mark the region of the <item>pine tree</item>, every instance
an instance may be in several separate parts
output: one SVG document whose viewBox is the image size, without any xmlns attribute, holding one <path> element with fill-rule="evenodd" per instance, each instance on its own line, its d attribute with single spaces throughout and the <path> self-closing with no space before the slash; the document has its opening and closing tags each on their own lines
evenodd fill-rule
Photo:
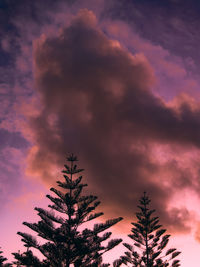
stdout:
<svg viewBox="0 0 200 267">
<path fill-rule="evenodd" d="M 36 207 L 35 209 L 42 220 L 36 223 L 30 223 L 24 222 L 23 224 L 30 228 L 46 241 L 44 244 L 39 244 L 36 238 L 29 234 L 18 232 L 27 248 L 34 248 L 40 251 L 46 260 L 41 261 L 30 252 L 22 254 L 18 253 L 12 253 L 22 266 L 64 266 L 68 267 L 72 265 L 76 267 L 93 266 L 109 266 L 109 264 L 102 264 L 102 255 L 116 246 L 123 240 L 119 239 L 111 239 L 110 241 L 111 232 L 106 232 L 104 231 L 122 220 L 121 217 L 114 219 L 108 220 L 104 223 L 97 223 L 93 225 L 93 229 L 88 228 L 87 223 L 90 221 L 99 217 L 104 214 L 102 212 L 94 213 L 94 211 L 100 203 L 97 199 L 97 197 L 92 195 L 82 195 L 82 190 L 87 184 L 81 183 L 83 177 L 78 175 L 84 169 L 78 169 L 76 164 L 77 158 L 72 154 L 67 159 L 70 166 L 66 165 L 63 171 L 64 175 L 64 182 L 57 181 L 58 186 L 62 188 L 62 192 L 55 188 L 50 189 L 56 196 L 47 195 L 47 198 L 51 200 L 52 204 L 48 206 L 52 210 L 47 210 Z M 31 261 L 36 263 L 30 264 Z M 105 241 L 109 241 L 105 245 Z M 27 259 L 29 262 L 27 265 Z"/>
<path fill-rule="evenodd" d="M 135 267 L 168 267 L 166 266 L 176 267 L 180 266 L 180 261 L 175 259 L 180 253 L 174 248 L 168 249 L 167 251 L 165 250 L 169 240 L 170 235 L 165 234 L 166 230 L 161 228 L 163 226 L 159 224 L 159 218 L 151 215 L 156 211 L 149 209 L 150 200 L 144 191 L 144 194 L 139 201 L 141 203 L 138 207 L 140 211 L 136 213 L 137 221 L 133 223 L 132 234 L 127 235 L 134 241 L 133 245 L 126 243 L 122 244 L 129 250 L 119 259 L 114 262 L 114 266 L 117 267 L 124 263 L 124 264 L 131 263 Z"/>
</svg>

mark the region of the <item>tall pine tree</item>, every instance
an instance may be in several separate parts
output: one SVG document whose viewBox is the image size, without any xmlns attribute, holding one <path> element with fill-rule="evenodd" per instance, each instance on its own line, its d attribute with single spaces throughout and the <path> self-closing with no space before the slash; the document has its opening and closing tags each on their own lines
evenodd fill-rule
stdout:
<svg viewBox="0 0 200 267">
<path fill-rule="evenodd" d="M 28 249 L 28 251 L 22 254 L 18 253 L 12 253 L 20 266 L 53 266 L 58 267 L 67 266 L 65 267 L 73 266 L 77 267 L 92 266 L 109 266 L 109 264 L 102 264 L 102 255 L 116 246 L 123 240 L 119 239 L 111 239 L 110 241 L 111 232 L 106 232 L 104 231 L 122 220 L 121 217 L 114 219 L 108 220 L 104 223 L 97 223 L 93 225 L 93 228 L 87 226 L 88 222 L 99 217 L 104 214 L 102 212 L 94 213 L 94 211 L 100 203 L 97 199 L 97 197 L 92 195 L 82 195 L 82 190 L 87 184 L 82 183 L 82 176 L 77 175 L 84 170 L 82 169 L 78 169 L 76 164 L 77 158 L 72 154 L 67 159 L 70 165 L 65 165 L 64 176 L 64 182 L 57 181 L 58 186 L 62 188 L 61 191 L 55 188 L 50 189 L 56 196 L 46 195 L 52 203 L 49 207 L 52 210 L 47 210 L 40 208 L 35 208 L 41 219 L 38 223 L 30 223 L 24 222 L 23 224 L 30 228 L 46 241 L 44 244 L 40 244 L 32 235 L 26 233 L 18 232 L 22 239 Z M 42 253 L 45 259 L 41 262 L 28 248 L 34 248 Z"/>
<path fill-rule="evenodd" d="M 134 241 L 133 245 L 126 243 L 123 244 L 128 250 L 120 259 L 115 261 L 114 266 L 117 267 L 124 263 L 125 264 L 130 263 L 135 267 L 168 267 L 166 266 L 176 267 L 180 266 L 180 260 L 175 259 L 180 253 L 174 248 L 166 250 L 170 235 L 165 234 L 166 230 L 161 228 L 163 226 L 159 224 L 159 218 L 152 215 L 156 210 L 149 209 L 150 200 L 144 191 L 144 194 L 139 201 L 140 205 L 138 207 L 140 211 L 136 213 L 137 221 L 133 223 L 132 234 L 127 235 Z"/>
</svg>

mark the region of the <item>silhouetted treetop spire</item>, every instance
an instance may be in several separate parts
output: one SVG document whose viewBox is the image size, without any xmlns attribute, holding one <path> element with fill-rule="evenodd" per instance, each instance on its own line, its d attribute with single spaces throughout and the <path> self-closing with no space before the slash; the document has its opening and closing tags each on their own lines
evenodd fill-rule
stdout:
<svg viewBox="0 0 200 267">
<path fill-rule="evenodd" d="M 115 261 L 114 266 L 117 267 L 123 264 L 131 263 L 135 267 L 176 267 L 180 266 L 180 261 L 175 259 L 180 253 L 174 248 L 168 249 L 165 253 L 165 249 L 168 243 L 170 235 L 166 234 L 165 235 L 166 229 L 159 229 L 163 226 L 159 224 L 159 219 L 157 216 L 153 216 L 154 211 L 156 210 L 148 208 L 151 201 L 145 191 L 139 201 L 140 205 L 138 205 L 139 210 L 136 214 L 137 221 L 132 223 L 133 227 L 131 230 L 132 233 L 128 235 L 133 241 L 133 245 L 126 243 L 123 244 L 128 250 L 123 257 L 122 255 L 119 260 Z"/>
<path fill-rule="evenodd" d="M 62 191 L 52 187 L 50 190 L 54 193 L 54 196 L 48 194 L 47 198 L 53 203 L 47 206 L 52 210 L 47 210 L 37 207 L 35 208 L 41 220 L 36 223 L 32 223 L 24 222 L 23 224 L 27 226 L 31 229 L 36 232 L 38 236 L 42 237 L 46 242 L 42 245 L 38 243 L 36 238 L 29 234 L 18 232 L 27 248 L 34 248 L 40 251 L 46 259 L 38 263 L 38 259 L 34 256 L 32 252 L 20 254 L 18 253 L 13 253 L 15 257 L 22 266 L 27 266 L 23 263 L 29 261 L 37 262 L 38 266 L 62 266 L 69 267 L 71 263 L 76 267 L 109 266 L 109 264 L 102 264 L 102 255 L 116 246 L 123 240 L 119 239 L 111 239 L 110 241 L 111 232 L 103 232 L 123 219 L 121 217 L 109 220 L 104 223 L 95 223 L 92 229 L 87 228 L 87 224 L 84 224 L 103 215 L 102 211 L 95 213 L 94 210 L 99 206 L 100 202 L 96 196 L 90 195 L 83 195 L 83 188 L 88 185 L 82 182 L 83 177 L 78 175 L 83 169 L 79 167 L 74 163 L 78 161 L 77 157 L 72 154 L 67 157 L 68 164 L 64 165 L 65 169 L 63 171 L 64 181 L 57 181 L 58 186 L 62 188 Z M 105 240 L 108 240 L 107 244 L 103 243 Z"/>
</svg>

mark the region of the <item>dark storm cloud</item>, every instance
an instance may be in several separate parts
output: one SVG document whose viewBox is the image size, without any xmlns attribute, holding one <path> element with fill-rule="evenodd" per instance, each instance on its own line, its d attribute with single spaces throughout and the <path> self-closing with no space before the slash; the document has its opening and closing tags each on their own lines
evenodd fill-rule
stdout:
<svg viewBox="0 0 200 267">
<path fill-rule="evenodd" d="M 150 89 L 153 85 L 155 80 L 154 73 L 150 65 L 143 55 L 139 54 L 133 55 L 129 53 L 115 41 L 109 40 L 98 27 L 96 19 L 93 13 L 83 9 L 67 28 L 63 28 L 59 35 L 51 38 L 43 36 L 35 43 L 35 53 L 34 51 L 36 85 L 41 98 L 41 111 L 39 116 L 30 118 L 30 124 L 34 137 L 35 147 L 30 153 L 29 158 L 30 162 L 29 171 L 41 174 L 42 178 L 48 183 L 52 183 L 52 166 L 62 164 L 67 152 L 73 152 L 79 155 L 81 167 L 85 168 L 90 187 L 100 196 L 104 205 L 111 213 L 131 218 L 139 198 L 144 190 L 149 193 L 153 204 L 165 225 L 170 226 L 178 231 L 188 230 L 187 225 L 190 216 L 187 209 L 180 207 L 168 211 L 168 202 L 176 189 L 175 184 L 181 188 L 192 186 L 188 181 L 188 177 L 180 174 L 176 179 L 166 186 L 160 176 L 160 181 L 154 179 L 160 169 L 160 165 L 155 163 L 150 152 L 152 144 L 169 144 L 182 146 L 191 145 L 199 147 L 200 143 L 200 109 L 193 110 L 187 102 L 181 103 L 177 109 L 168 107 L 163 100 L 153 95 Z M 172 167 L 177 171 L 177 166 L 172 162 L 165 169 Z"/>
</svg>

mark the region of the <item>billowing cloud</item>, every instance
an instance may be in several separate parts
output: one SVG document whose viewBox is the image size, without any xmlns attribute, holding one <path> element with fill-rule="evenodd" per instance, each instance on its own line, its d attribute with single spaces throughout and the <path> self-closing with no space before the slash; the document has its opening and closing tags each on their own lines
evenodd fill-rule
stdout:
<svg viewBox="0 0 200 267">
<path fill-rule="evenodd" d="M 41 109 L 39 114 L 29 118 L 34 145 L 29 154 L 29 173 L 39 174 L 46 183 L 52 184 L 55 177 L 55 170 L 64 163 L 64 158 L 68 152 L 73 152 L 79 156 L 81 167 L 86 168 L 86 178 L 92 191 L 99 195 L 105 208 L 113 215 L 117 216 L 122 215 L 132 220 L 139 196 L 146 190 L 152 199 L 152 203 L 158 212 L 162 222 L 172 230 L 185 231 L 189 229 L 190 212 L 183 206 L 169 207 L 170 200 L 177 190 L 194 189 L 199 187 L 199 182 L 194 179 L 199 167 L 196 161 L 192 163 L 194 168 L 192 172 L 189 166 L 194 154 L 191 153 L 191 160 L 187 159 L 186 150 L 190 146 L 198 151 L 200 144 L 200 111 L 198 105 L 194 106 L 190 98 L 177 98 L 171 105 L 152 93 L 152 87 L 156 80 L 153 68 L 143 54 L 132 54 L 116 40 L 111 40 L 101 31 L 96 18 L 92 12 L 87 10 L 82 10 L 71 22 L 71 24 L 61 30 L 58 35 L 49 37 L 44 35 L 34 43 L 34 62 L 36 87 L 40 97 Z M 181 156 L 186 161 L 179 161 L 177 155 Z"/>
</svg>

